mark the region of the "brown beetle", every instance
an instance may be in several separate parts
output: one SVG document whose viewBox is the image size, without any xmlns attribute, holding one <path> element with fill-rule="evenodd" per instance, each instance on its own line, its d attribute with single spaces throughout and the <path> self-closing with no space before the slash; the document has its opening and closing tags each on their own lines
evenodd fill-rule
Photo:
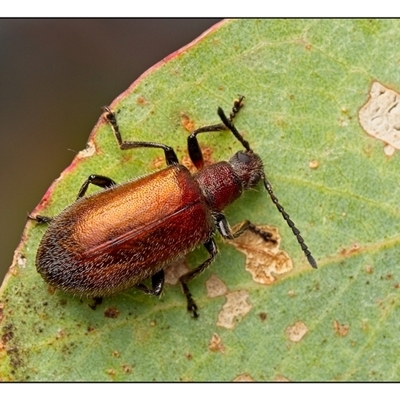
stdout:
<svg viewBox="0 0 400 400">
<path fill-rule="evenodd" d="M 300 233 L 273 193 L 272 188 L 265 176 L 262 161 L 231 122 L 242 106 L 243 96 L 235 101 L 229 119 L 219 107 L 217 112 L 223 123 L 196 129 L 188 138 L 188 150 L 191 160 L 200 172 L 192 175 L 187 168 L 180 164 L 174 150 L 170 147 L 156 142 L 122 141 L 115 115 L 108 107 L 104 107 L 104 117 L 110 125 L 121 150 L 143 147 L 159 148 L 164 151 L 167 168 L 135 180 L 118 185 L 112 179 L 98 175 L 90 175 L 79 191 L 77 201 L 63 211 L 54 219 L 41 216 L 30 217 L 38 222 L 49 222 L 49 226 L 40 244 L 36 259 L 37 270 L 50 285 L 64 291 L 96 298 L 116 293 L 134 286 L 147 294 L 160 296 L 164 283 L 164 268 L 177 258 L 188 253 L 203 243 L 210 256 L 203 263 L 180 278 L 180 283 L 187 300 L 187 309 L 197 318 L 197 307 L 186 284 L 210 266 L 218 251 L 213 235 L 216 229 L 226 239 L 236 238 L 248 228 L 267 241 L 272 240 L 269 233 L 262 231 L 246 220 L 238 231 L 232 232 L 222 210 L 239 197 L 243 191 L 256 185 L 262 181 L 272 200 L 292 230 L 312 267 L 317 266 Z M 203 157 L 196 136 L 203 132 L 221 131 L 230 130 L 246 150 L 235 153 L 229 162 L 222 161 L 203 168 Z M 84 197 L 90 183 L 106 189 L 89 196 Z M 151 289 L 142 283 L 151 277 Z"/>
</svg>

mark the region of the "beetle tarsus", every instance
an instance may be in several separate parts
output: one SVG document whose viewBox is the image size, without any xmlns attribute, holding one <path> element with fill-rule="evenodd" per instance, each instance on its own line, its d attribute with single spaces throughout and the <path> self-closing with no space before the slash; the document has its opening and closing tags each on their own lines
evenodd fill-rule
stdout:
<svg viewBox="0 0 400 400">
<path fill-rule="evenodd" d="M 161 270 L 154 274 L 151 279 L 152 283 L 152 288 L 150 289 L 145 285 L 141 283 L 136 285 L 135 287 L 140 290 L 144 292 L 146 294 L 156 296 L 160 296 L 162 293 L 164 285 L 165 279 L 164 274 L 164 270 Z"/>
<path fill-rule="evenodd" d="M 93 297 L 93 303 L 89 304 L 89 306 L 92 310 L 96 310 L 97 306 L 101 305 L 103 300 L 103 298 L 101 297 Z"/>
<path fill-rule="evenodd" d="M 199 315 L 197 311 L 197 305 L 193 302 L 192 304 L 188 305 L 188 311 L 192 313 L 193 318 L 197 319 L 199 316 Z"/>
<path fill-rule="evenodd" d="M 34 221 L 39 224 L 47 223 L 47 224 L 51 222 L 53 218 L 51 217 L 50 217 L 39 215 L 34 216 L 30 214 L 28 214 L 27 218 Z"/>
<path fill-rule="evenodd" d="M 232 109 L 230 113 L 229 120 L 231 121 L 233 120 L 235 116 L 243 106 L 243 101 L 245 97 L 246 96 L 240 95 L 238 95 L 238 98 L 234 100 L 234 103 Z"/>
</svg>

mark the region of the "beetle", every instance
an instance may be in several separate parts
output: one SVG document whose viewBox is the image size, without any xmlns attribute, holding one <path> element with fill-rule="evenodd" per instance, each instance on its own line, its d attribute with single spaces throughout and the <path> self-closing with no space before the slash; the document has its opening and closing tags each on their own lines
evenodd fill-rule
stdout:
<svg viewBox="0 0 400 400">
<path fill-rule="evenodd" d="M 180 284 L 187 301 L 187 309 L 196 318 L 198 309 L 187 284 L 200 274 L 212 263 L 218 251 L 214 236 L 216 230 L 226 239 L 233 239 L 249 229 L 266 241 L 273 240 L 270 233 L 261 230 L 247 220 L 233 233 L 222 211 L 230 204 L 240 197 L 244 190 L 254 187 L 261 181 L 273 202 L 291 229 L 312 267 L 317 268 L 316 262 L 295 225 L 277 199 L 265 175 L 262 161 L 235 127 L 232 121 L 243 105 L 244 95 L 234 101 L 232 110 L 228 118 L 220 107 L 217 111 L 222 123 L 202 127 L 192 132 L 187 139 L 188 153 L 198 172 L 193 174 L 180 163 L 173 148 L 161 143 L 142 141 L 123 141 L 115 114 L 109 107 L 103 107 L 103 117 L 111 128 L 121 150 L 145 147 L 163 149 L 167 167 L 152 174 L 117 185 L 112 179 L 101 175 L 90 175 L 80 189 L 76 201 L 54 218 L 37 215 L 31 219 L 49 224 L 37 251 L 36 264 L 37 270 L 46 282 L 52 286 L 66 292 L 100 298 L 134 287 L 149 295 L 160 296 L 164 285 L 164 268 L 203 243 L 209 255 L 204 262 L 181 277 Z M 204 166 L 203 156 L 197 139 L 199 133 L 229 130 L 244 148 L 233 155 L 228 162 L 224 161 Z M 105 189 L 85 197 L 89 185 L 98 186 Z M 151 286 L 142 283 L 147 279 L 151 279 Z"/>
</svg>

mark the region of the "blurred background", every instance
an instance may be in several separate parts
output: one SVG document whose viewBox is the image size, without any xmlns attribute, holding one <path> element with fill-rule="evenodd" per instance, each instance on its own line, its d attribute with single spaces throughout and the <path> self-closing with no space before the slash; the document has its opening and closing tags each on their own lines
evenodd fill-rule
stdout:
<svg viewBox="0 0 400 400">
<path fill-rule="evenodd" d="M 100 107 L 108 104 L 131 84 L 136 78 L 161 59 L 187 44 L 216 23 L 216 19 L 11 19 L 0 19 L 0 186 L 0 284 L 11 263 L 14 251 L 19 242 L 26 220 L 27 214 L 33 210 L 49 186 L 70 163 L 77 152 L 85 148 L 87 139 L 101 112 Z"/>
</svg>

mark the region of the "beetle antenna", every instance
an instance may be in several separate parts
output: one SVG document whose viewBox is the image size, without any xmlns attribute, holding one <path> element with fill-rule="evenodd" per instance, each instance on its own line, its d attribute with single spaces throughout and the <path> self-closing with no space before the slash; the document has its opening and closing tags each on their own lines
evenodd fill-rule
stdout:
<svg viewBox="0 0 400 400">
<path fill-rule="evenodd" d="M 233 134 L 236 138 L 243 146 L 247 151 L 252 151 L 248 142 L 249 141 L 246 141 L 233 124 L 231 120 L 227 118 L 224 112 L 220 106 L 217 111 L 219 116 L 223 123 Z"/>
<path fill-rule="evenodd" d="M 298 229 L 280 204 L 277 198 L 273 193 L 272 186 L 266 178 L 267 177 L 263 176 L 264 185 L 272 201 L 276 206 L 279 212 L 280 212 L 284 219 L 292 230 L 292 231 L 295 236 L 309 263 L 313 268 L 317 268 L 317 264 L 315 260 L 304 241 Z M 224 125 L 228 128 L 247 151 L 252 152 L 252 150 L 247 140 L 246 141 L 233 124 L 231 120 L 227 118 L 224 112 L 221 107 L 218 107 L 218 114 L 222 121 Z"/>
<path fill-rule="evenodd" d="M 284 209 L 280 204 L 277 198 L 274 194 L 271 185 L 264 175 L 263 179 L 264 185 L 272 201 L 276 206 L 278 210 L 282 215 L 284 219 L 292 230 L 293 234 L 296 236 L 297 240 L 307 259 L 309 263 L 313 268 L 317 268 L 317 264 L 315 260 L 304 241 L 304 240 L 300 234 L 300 232 L 296 227 L 294 223 L 290 218 L 290 216 L 286 213 Z"/>
</svg>

